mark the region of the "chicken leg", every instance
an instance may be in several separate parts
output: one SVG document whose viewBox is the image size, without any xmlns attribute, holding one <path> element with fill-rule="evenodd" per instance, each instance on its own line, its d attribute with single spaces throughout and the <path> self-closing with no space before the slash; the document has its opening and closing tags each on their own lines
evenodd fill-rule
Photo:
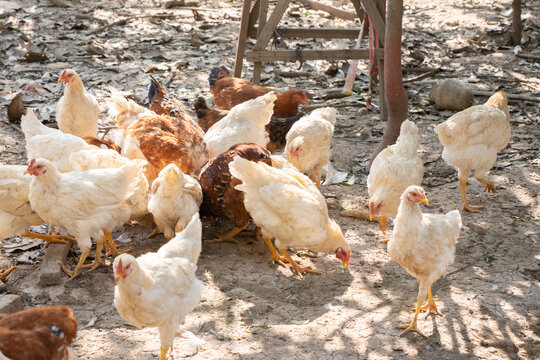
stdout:
<svg viewBox="0 0 540 360">
<path fill-rule="evenodd" d="M 459 179 L 460 187 L 461 188 L 462 200 L 463 205 L 462 210 L 467 210 L 467 211 L 475 213 L 475 212 L 479 212 L 480 209 L 484 208 L 484 206 L 473 206 L 468 203 L 467 199 L 466 188 L 467 180 L 461 179 Z M 486 187 L 488 186 L 486 183 Z"/>
<path fill-rule="evenodd" d="M 423 300 L 422 298 L 418 298 L 415 313 L 413 319 L 410 324 L 398 326 L 398 328 L 405 329 L 405 330 L 400 333 L 400 337 L 401 336 L 407 333 L 407 332 L 414 331 L 421 335 L 425 337 L 425 335 L 418 329 L 417 324 L 417 319 L 421 309 L 421 307 Z"/>
<path fill-rule="evenodd" d="M 2 270 L 0 270 L 0 284 L 2 284 L 1 278 L 2 279 L 3 279 L 17 267 L 15 266 L 13 266 L 8 269 L 4 271 Z"/>
<path fill-rule="evenodd" d="M 479 181 L 485 184 L 484 192 L 497 193 L 498 191 L 496 190 L 493 182 L 484 178 L 475 178 Z"/>
<path fill-rule="evenodd" d="M 68 241 L 76 242 L 75 238 L 69 236 L 63 235 L 47 235 L 31 232 L 28 231 L 20 236 L 24 237 L 40 239 L 46 241 L 46 243 L 45 248 L 46 246 L 47 248 L 50 243 L 57 243 L 68 244 Z"/>
<path fill-rule="evenodd" d="M 281 251 L 288 262 L 292 265 L 302 279 L 302 273 L 306 272 L 320 275 L 322 273 L 311 269 L 311 266 L 304 267 L 300 267 L 298 263 L 291 258 L 287 251 L 287 249 L 280 249 L 280 253 Z"/>
<path fill-rule="evenodd" d="M 83 265 L 82 268 L 89 268 L 88 272 L 91 272 L 98 268 L 99 266 L 103 264 L 102 260 L 101 259 L 101 254 L 103 245 L 106 240 L 104 235 L 102 239 L 97 242 L 96 247 L 96 252 L 94 260 L 91 264 Z"/>
<path fill-rule="evenodd" d="M 208 241 L 208 243 L 232 242 L 238 244 L 238 241 L 233 237 L 236 235 L 246 228 L 249 224 L 249 221 L 247 224 L 242 227 L 236 227 L 230 232 L 215 239 Z"/>
<path fill-rule="evenodd" d="M 67 280 L 68 282 L 74 279 L 80 275 L 80 271 L 90 251 L 90 248 L 82 253 L 78 262 L 75 268 L 71 271 L 66 268 L 64 264 L 60 261 L 58 261 L 58 263 L 66 274 L 70 276 L 71 277 Z"/>
<path fill-rule="evenodd" d="M 269 258 L 269 262 L 275 261 L 276 262 L 280 265 L 284 267 L 286 267 L 285 263 L 283 263 L 288 261 L 286 258 L 279 254 L 279 252 L 277 251 L 272 243 L 271 239 L 263 234 L 262 235 L 263 239 L 269 248 L 272 255 L 270 259 Z"/>
<path fill-rule="evenodd" d="M 168 352 L 169 350 L 170 349 L 166 349 L 162 347 L 160 347 L 161 350 L 159 360 L 165 360 Z"/>
<path fill-rule="evenodd" d="M 130 250 L 119 250 L 116 246 L 112 237 L 111 233 L 104 229 L 102 229 L 104 233 L 104 237 L 106 240 L 106 242 L 104 241 L 104 245 L 107 250 L 105 256 L 114 256 L 114 257 L 127 252 L 132 251 Z M 105 243 L 107 242 L 110 247 L 106 246 Z"/>
<path fill-rule="evenodd" d="M 378 221 L 380 230 L 382 231 L 384 236 L 386 237 L 387 223 L 387 219 L 385 216 L 379 215 L 379 217 Z M 383 244 L 390 241 L 389 239 L 384 239 L 379 242 Z"/>
<path fill-rule="evenodd" d="M 428 294 L 428 303 L 420 308 L 422 309 L 420 310 L 428 310 L 428 311 L 425 318 L 426 318 L 432 313 L 436 314 L 437 315 L 441 315 L 442 317 L 442 313 L 439 312 L 435 303 L 435 302 L 439 300 L 435 299 L 433 299 L 432 296 L 431 288 L 430 287 Z"/>
</svg>

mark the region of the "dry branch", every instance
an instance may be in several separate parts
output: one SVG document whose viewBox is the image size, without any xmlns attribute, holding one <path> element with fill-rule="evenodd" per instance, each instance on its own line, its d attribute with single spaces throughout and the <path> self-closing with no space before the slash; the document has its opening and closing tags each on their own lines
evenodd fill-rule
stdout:
<svg viewBox="0 0 540 360">
<path fill-rule="evenodd" d="M 309 0 L 296 0 L 296 2 L 300 3 L 305 6 L 311 8 L 315 10 L 319 10 L 324 11 L 331 15 L 345 20 L 349 20 L 353 21 L 357 19 L 358 15 L 354 13 L 345 11 L 329 6 L 325 5 Z M 360 16 L 364 16 L 361 13 Z"/>
<path fill-rule="evenodd" d="M 432 76 L 436 74 L 440 71 L 440 67 L 429 72 L 404 80 L 403 79 L 403 83 L 410 83 L 424 79 Z"/>
<path fill-rule="evenodd" d="M 529 53 L 522 52 L 518 52 L 516 55 L 517 57 L 526 59 L 535 60 L 540 60 L 540 55 L 533 54 Z"/>
<path fill-rule="evenodd" d="M 342 211 L 341 211 L 340 215 L 342 216 L 349 217 L 357 218 L 358 219 L 370 221 L 369 218 L 370 218 L 369 211 L 364 209 L 346 209 Z M 378 222 L 378 215 L 375 215 L 372 221 L 374 222 Z"/>
</svg>

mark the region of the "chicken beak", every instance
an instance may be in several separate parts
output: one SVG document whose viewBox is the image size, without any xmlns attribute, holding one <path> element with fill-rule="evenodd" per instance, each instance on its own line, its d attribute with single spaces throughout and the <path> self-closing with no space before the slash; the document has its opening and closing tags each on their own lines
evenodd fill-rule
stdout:
<svg viewBox="0 0 540 360">
<path fill-rule="evenodd" d="M 58 83 L 67 81 L 61 76 L 58 80 Z"/>
<path fill-rule="evenodd" d="M 347 260 L 342 260 L 343 266 L 345 269 L 348 269 L 349 261 Z"/>
<path fill-rule="evenodd" d="M 428 197 L 423 197 L 425 198 L 420 201 L 421 202 L 423 203 L 427 206 L 429 206 L 429 202 L 427 198 Z"/>
<path fill-rule="evenodd" d="M 115 272 L 115 285 L 117 285 L 121 277 L 121 276 L 120 274 L 116 274 Z"/>
<path fill-rule="evenodd" d="M 27 168 L 23 174 L 25 175 L 28 174 L 32 174 L 32 172 L 28 169 Z"/>
<path fill-rule="evenodd" d="M 373 213 L 370 212 L 369 219 L 371 222 L 373 219 L 373 215 L 374 217 Z"/>
</svg>

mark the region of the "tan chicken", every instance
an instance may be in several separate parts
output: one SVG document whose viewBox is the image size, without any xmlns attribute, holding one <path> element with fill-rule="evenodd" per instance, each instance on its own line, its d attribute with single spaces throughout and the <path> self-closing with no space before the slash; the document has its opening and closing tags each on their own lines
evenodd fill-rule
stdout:
<svg viewBox="0 0 540 360">
<path fill-rule="evenodd" d="M 294 123 L 288 132 L 286 138 L 285 154 L 289 160 L 300 172 L 305 173 L 315 182 L 319 189 L 321 185 L 321 173 L 322 167 L 328 163 L 330 155 L 330 149 L 334 128 L 334 124 L 336 120 L 337 110 L 330 107 L 314 110 L 313 112 Z"/>
<path fill-rule="evenodd" d="M 215 242 L 230 241 L 235 241 L 234 236 L 245 229 L 250 224 L 251 219 L 244 205 L 244 194 L 234 187 L 242 182 L 232 176 L 229 169 L 229 164 L 234 158 L 238 156 L 251 161 L 258 162 L 263 162 L 271 166 L 270 153 L 263 146 L 252 143 L 240 143 L 232 146 L 225 152 L 213 158 L 205 167 L 202 172 L 199 180 L 203 191 L 203 203 L 201 207 L 201 214 L 222 217 L 226 217 L 234 224 L 235 228 L 230 232 L 213 241 Z"/>
<path fill-rule="evenodd" d="M 114 298 L 114 303 L 120 315 L 131 324 L 139 328 L 143 326 L 155 327 L 159 328 L 161 348 L 160 360 L 164 360 L 168 352 L 172 347 L 179 326 L 185 318 L 199 303 L 203 289 L 203 283 L 196 278 L 197 263 L 201 249 L 201 239 L 202 229 L 198 214 L 194 214 L 191 220 L 184 230 L 171 239 L 156 252 L 150 252 L 136 258 L 128 254 L 123 254 L 115 258 L 113 265 L 116 283 Z"/>
<path fill-rule="evenodd" d="M 31 179 L 31 175 L 25 175 L 26 166 L 12 165 L 0 165 L 0 241 L 15 235 L 19 235 L 27 237 L 37 238 L 51 242 L 66 242 L 63 240 L 70 240 L 74 241 L 74 239 L 63 235 L 46 235 L 30 232 L 28 230 L 29 226 L 42 225 L 44 222 L 31 207 L 28 197 Z M 12 267 L 4 272 L 0 272 L 0 279 L 6 276 L 16 267 Z"/>
<path fill-rule="evenodd" d="M 67 360 L 71 358 L 69 348 L 76 335 L 77 329 L 77 322 L 71 309 L 66 306 L 42 306 L 8 314 L 0 314 L 0 359 L 17 360 Z M 2 358 L 2 354 L 7 357 Z"/>
<path fill-rule="evenodd" d="M 58 81 L 59 82 L 65 82 L 64 94 L 59 101 L 56 108 L 56 118 L 59 128 L 62 132 L 81 137 L 91 136 L 94 137 L 97 135 L 97 124 L 100 113 L 100 109 L 95 97 L 86 91 L 82 82 L 75 70 L 71 69 L 64 69 Z"/>
<path fill-rule="evenodd" d="M 26 147 L 28 160 L 35 158 L 44 158 L 54 163 L 57 169 L 61 172 L 68 172 L 73 170 L 69 161 L 69 154 L 82 150 L 95 149 L 98 147 L 89 144 L 80 137 L 64 133 L 56 129 L 50 128 L 42 124 L 36 116 L 32 109 L 28 109 L 27 113 L 21 118 L 21 128 L 25 136 L 26 142 Z"/>
<path fill-rule="evenodd" d="M 474 170 L 476 179 L 485 184 L 484 192 L 497 192 L 493 183 L 485 177 L 496 161 L 497 151 L 505 148 L 509 142 L 511 134 L 509 122 L 510 118 L 506 93 L 500 90 L 492 96 L 484 105 L 476 105 L 455 114 L 435 129 L 444 148 L 442 156 L 445 162 L 457 168 L 462 198 L 463 209 L 472 212 L 477 212 L 484 206 L 473 206 L 468 203 L 466 191 L 466 186 L 469 175 Z"/>
<path fill-rule="evenodd" d="M 403 193 L 394 225 L 394 230 L 388 245 L 388 253 L 392 259 L 406 269 L 408 273 L 415 277 L 419 284 L 419 289 L 415 313 L 411 323 L 400 327 L 406 329 L 400 334 L 402 335 L 410 331 L 415 331 L 423 335 L 417 326 L 417 318 L 421 310 L 428 310 L 427 316 L 431 313 L 440 314 L 431 293 L 431 285 L 442 276 L 448 266 L 454 261 L 455 246 L 462 225 L 459 211 L 455 210 L 444 215 L 434 214 L 422 214 L 419 203 L 429 204 L 424 191 L 420 186 L 413 185 L 408 187 Z M 422 303 L 427 296 L 429 301 L 426 306 L 422 307 Z"/>
<path fill-rule="evenodd" d="M 199 212 L 199 208 L 203 200 L 203 196 L 201 187 L 197 181 L 192 177 L 181 172 L 179 168 L 174 164 L 169 164 L 160 172 L 158 177 L 153 181 L 148 206 L 149 212 L 152 213 L 157 229 L 149 236 L 151 237 L 159 232 L 163 232 L 166 239 L 169 240 L 173 238 L 176 232 L 179 232 L 186 227 L 187 223 L 192 219 L 193 215 Z"/>
<path fill-rule="evenodd" d="M 276 97 L 272 92 L 254 99 L 247 101 L 234 107 L 226 116 L 212 126 L 208 130 L 204 136 L 205 141 L 208 147 L 210 158 L 213 158 L 226 151 L 233 145 L 241 143 L 254 143 L 265 146 L 268 141 L 268 136 L 265 130 L 265 127 L 270 121 Z"/>
<path fill-rule="evenodd" d="M 120 155 L 117 151 L 110 149 L 104 149 L 101 148 L 97 149 L 83 150 L 70 154 L 69 159 L 73 171 L 86 171 L 96 169 L 118 168 L 129 163 L 129 159 Z M 148 203 L 149 183 L 144 173 L 148 164 L 144 159 L 139 162 L 142 169 L 132 181 L 136 183 L 133 193 L 126 202 L 130 208 L 130 220 L 137 221 L 141 220 L 148 212 Z"/>
<path fill-rule="evenodd" d="M 300 267 L 290 256 L 286 250 L 289 245 L 299 248 L 305 248 L 317 252 L 334 252 L 337 258 L 341 260 L 344 266 L 348 266 L 351 252 L 339 225 L 333 220 L 329 218 L 327 206 L 323 196 L 311 180 L 297 171 L 288 167 L 281 169 L 274 168 L 261 162 L 253 162 L 237 156 L 229 165 L 232 175 L 243 182 L 235 187 L 244 193 L 244 204 L 256 225 L 262 229 L 263 238 L 271 250 L 273 260 L 282 265 L 286 262 L 290 263 L 301 277 L 303 272 L 320 273 L 307 267 Z M 271 237 L 275 237 L 276 246 L 279 252 L 274 248 L 271 242 Z"/>
<path fill-rule="evenodd" d="M 34 176 L 30 185 L 29 200 L 32 207 L 41 218 L 50 224 L 64 227 L 68 232 L 74 236 L 82 252 L 80 259 L 74 270 L 70 271 L 61 263 L 62 268 L 70 277 L 70 281 L 79 275 L 92 244 L 92 239 L 96 240 L 97 244 L 96 256 L 91 266 L 92 271 L 101 264 L 101 250 L 105 239 L 112 248 L 116 249 L 110 233 L 117 227 L 128 221 L 130 217 L 130 211 L 129 206 L 126 202 L 135 190 L 136 182 L 132 181 L 143 171 L 140 160 L 135 160 L 119 168 L 90 170 L 83 172 L 77 172 L 59 173 L 53 163 L 45 159 L 32 159 L 26 171 Z"/>
<path fill-rule="evenodd" d="M 115 117 L 117 124 L 123 135 L 122 154 L 130 159 L 146 159 L 151 166 L 147 167 L 146 177 L 150 183 L 156 178 L 161 170 L 171 163 L 177 165 L 182 172 L 189 175 L 198 175 L 201 169 L 208 160 L 208 150 L 203 137 L 203 131 L 186 113 L 184 117 L 176 116 L 158 115 L 132 101 L 125 98 L 115 91 L 111 90 L 111 99 L 110 112 Z"/>
<path fill-rule="evenodd" d="M 367 181 L 368 190 L 370 198 L 369 206 L 370 212 L 370 220 L 377 214 L 379 214 L 379 227 L 385 234 L 387 218 L 394 217 L 397 213 L 401 195 L 406 188 L 411 185 L 420 185 L 424 174 L 424 169 L 422 161 L 417 151 L 419 143 L 418 127 L 412 122 L 407 120 L 402 123 L 400 130 L 400 135 L 394 145 L 389 146 L 385 149 L 381 151 L 373 161 Z M 382 242 L 388 242 L 387 239 Z"/>
</svg>

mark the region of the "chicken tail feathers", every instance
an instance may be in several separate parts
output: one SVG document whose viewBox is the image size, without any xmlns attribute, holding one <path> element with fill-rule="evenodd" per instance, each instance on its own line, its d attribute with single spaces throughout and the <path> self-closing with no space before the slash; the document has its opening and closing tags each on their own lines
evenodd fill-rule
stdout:
<svg viewBox="0 0 540 360">
<path fill-rule="evenodd" d="M 196 112 L 198 117 L 199 117 L 199 111 L 202 110 L 207 110 L 209 109 L 204 98 L 205 97 L 199 96 L 195 102 L 194 101 L 193 107 Z"/>
<path fill-rule="evenodd" d="M 22 116 L 20 125 L 23 132 L 27 141 L 34 136 L 39 135 L 43 135 L 51 132 L 55 130 L 50 128 L 49 128 L 41 123 L 41 122 L 37 117 L 32 109 L 28 109 L 25 115 Z"/>
<path fill-rule="evenodd" d="M 195 213 L 189 223 L 182 231 L 177 233 L 169 242 L 161 247 L 158 251 L 159 256 L 172 258 L 175 257 L 182 257 L 195 264 L 197 263 L 201 250 L 202 225 L 199 217 L 199 213 Z"/>
<path fill-rule="evenodd" d="M 153 102 L 154 98 L 156 98 L 156 100 L 163 99 L 167 94 L 165 90 L 164 89 L 155 78 L 151 75 L 150 76 L 151 82 L 149 86 L 148 93 L 149 104 Z"/>
<path fill-rule="evenodd" d="M 233 161 L 229 163 L 229 168 L 232 176 L 236 177 L 243 182 L 252 177 L 257 177 L 258 167 L 262 165 L 237 156 Z M 243 191 L 244 184 L 240 184 L 235 187 L 237 190 Z"/>
<path fill-rule="evenodd" d="M 130 197 L 137 190 L 137 186 L 139 186 L 139 182 L 132 180 L 138 178 L 140 173 L 144 172 L 147 161 L 140 159 L 134 159 L 125 165 L 121 166 L 124 171 L 124 178 L 126 182 L 127 189 L 126 190 L 126 199 Z"/>
</svg>

